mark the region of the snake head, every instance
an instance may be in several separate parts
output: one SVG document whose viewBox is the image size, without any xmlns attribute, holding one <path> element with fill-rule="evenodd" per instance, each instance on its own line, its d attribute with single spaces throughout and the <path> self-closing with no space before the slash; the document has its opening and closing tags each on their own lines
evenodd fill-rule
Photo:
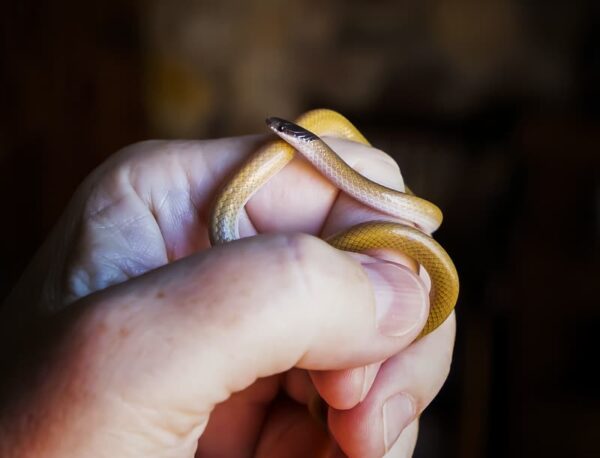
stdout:
<svg viewBox="0 0 600 458">
<path fill-rule="evenodd" d="M 267 126 L 277 135 L 290 144 L 294 145 L 300 142 L 304 143 L 319 139 L 315 134 L 300 126 L 292 122 L 276 117 L 268 117 L 266 121 Z"/>
</svg>

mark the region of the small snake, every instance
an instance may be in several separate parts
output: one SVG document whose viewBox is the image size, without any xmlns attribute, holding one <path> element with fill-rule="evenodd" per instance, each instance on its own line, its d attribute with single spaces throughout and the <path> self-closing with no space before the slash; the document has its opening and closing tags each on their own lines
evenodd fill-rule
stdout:
<svg viewBox="0 0 600 458">
<path fill-rule="evenodd" d="M 215 200 L 210 217 L 210 239 L 212 246 L 239 239 L 238 216 L 250 197 L 263 185 L 293 159 L 295 151 L 299 152 L 329 180 L 340 189 L 361 203 L 394 217 L 412 222 L 414 226 L 385 221 L 373 221 L 359 224 L 325 239 L 328 243 L 338 249 L 355 252 L 381 248 L 396 250 L 412 258 L 425 269 L 431 280 L 429 316 L 420 336 L 426 335 L 443 323 L 453 310 L 458 297 L 459 285 L 458 275 L 451 259 L 442 247 L 428 235 L 438 228 L 442 220 L 442 213 L 437 206 L 412 194 L 407 188 L 405 192 L 399 192 L 376 183 L 361 175 L 344 162 L 319 136 L 328 135 L 370 145 L 366 139 L 345 117 L 331 110 L 320 109 L 307 112 L 293 123 L 279 118 L 267 118 L 267 125 L 280 138 L 265 145 L 249 158 L 222 189 Z"/>
</svg>

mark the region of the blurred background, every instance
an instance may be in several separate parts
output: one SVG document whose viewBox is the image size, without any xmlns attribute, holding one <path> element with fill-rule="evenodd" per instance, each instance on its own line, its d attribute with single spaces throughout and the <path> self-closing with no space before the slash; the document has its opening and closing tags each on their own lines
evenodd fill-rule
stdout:
<svg viewBox="0 0 600 458">
<path fill-rule="evenodd" d="M 446 220 L 436 237 L 455 259 L 463 285 L 458 306 L 459 329 L 453 369 L 445 388 L 423 416 L 416 457 L 500 457 L 509 456 L 600 457 L 600 371 L 596 371 L 600 309 L 599 292 L 600 187 L 600 3 L 594 0 L 504 0 L 302 1 L 101 0 L 45 2 L 22 0 L 5 3 L 0 19 L 0 193 L 2 197 L 0 235 L 0 299 L 4 298 L 62 211 L 78 183 L 103 160 L 123 146 L 147 138 L 207 138 L 265 131 L 263 120 L 268 114 L 291 118 L 312 107 L 330 107 L 347 115 L 375 145 L 396 157 L 411 188 L 443 208 Z"/>
</svg>

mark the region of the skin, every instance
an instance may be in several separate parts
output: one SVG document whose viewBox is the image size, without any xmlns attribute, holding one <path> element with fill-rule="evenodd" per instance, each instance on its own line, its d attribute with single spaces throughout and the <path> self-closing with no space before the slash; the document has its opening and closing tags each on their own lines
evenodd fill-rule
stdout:
<svg viewBox="0 0 600 458">
<path fill-rule="evenodd" d="M 449 372 L 455 331 L 454 313 L 439 329 L 413 343 L 428 315 L 427 289 L 409 259 L 384 251 L 353 255 L 336 250 L 310 234 L 323 236 L 369 218 L 374 212 L 342 195 L 304 162 L 296 159 L 253 197 L 241 222 L 241 235 L 266 234 L 209 249 L 206 223 L 210 204 L 219 184 L 263 142 L 265 137 L 242 137 L 199 142 L 145 142 L 124 149 L 96 170 L 79 188 L 66 212 L 3 307 L 0 332 L 0 457 L 156 456 L 175 457 L 212 456 L 344 456 L 411 456 L 417 436 L 419 415 L 437 394 Z M 383 152 L 351 142 L 324 138 L 359 172 L 390 187 L 403 185 L 397 165 Z M 381 264 L 402 289 L 393 290 L 395 316 L 405 332 L 393 334 L 377 319 L 379 284 L 372 278 L 373 264 Z M 317 391 L 328 404 L 329 436 L 306 410 Z M 401 419 L 390 409 L 385 416 L 383 403 L 401 392 L 409 407 Z"/>
</svg>

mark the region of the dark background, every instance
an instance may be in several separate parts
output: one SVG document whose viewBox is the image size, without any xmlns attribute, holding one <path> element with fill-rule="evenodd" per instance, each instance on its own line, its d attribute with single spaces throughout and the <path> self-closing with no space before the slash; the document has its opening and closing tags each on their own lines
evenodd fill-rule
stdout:
<svg viewBox="0 0 600 458">
<path fill-rule="evenodd" d="M 342 111 L 378 146 L 397 158 L 406 180 L 417 193 L 439 204 L 446 219 L 437 237 L 456 261 L 462 283 L 455 364 L 446 386 L 423 417 L 417 457 L 541 456 L 546 457 L 600 457 L 600 411 L 597 340 L 600 325 L 599 276 L 600 194 L 600 10 L 598 1 L 469 0 L 341 1 L 134 1 L 39 2 L 23 0 L 5 3 L 0 14 L 0 253 L 0 300 L 8 292 L 60 214 L 78 183 L 96 166 L 121 147 L 146 138 L 203 138 L 264 131 L 262 121 L 268 114 L 291 118 L 310 108 L 325 106 Z"/>
</svg>

